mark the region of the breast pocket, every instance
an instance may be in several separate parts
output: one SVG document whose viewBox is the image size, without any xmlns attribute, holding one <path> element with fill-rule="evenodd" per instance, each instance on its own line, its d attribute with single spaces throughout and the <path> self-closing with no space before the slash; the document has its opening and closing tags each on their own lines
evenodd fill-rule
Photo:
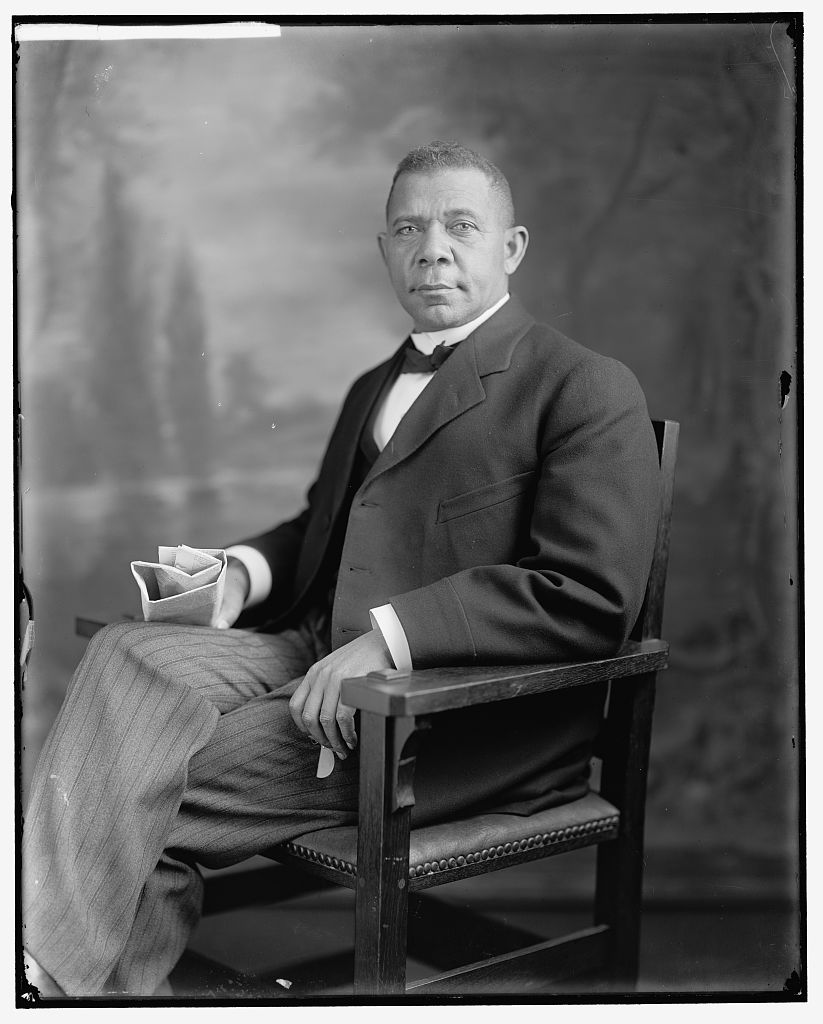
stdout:
<svg viewBox="0 0 823 1024">
<path fill-rule="evenodd" d="M 529 491 L 535 477 L 535 472 L 530 470 L 441 501 L 438 508 L 437 523 L 442 524 L 508 502 Z"/>
</svg>

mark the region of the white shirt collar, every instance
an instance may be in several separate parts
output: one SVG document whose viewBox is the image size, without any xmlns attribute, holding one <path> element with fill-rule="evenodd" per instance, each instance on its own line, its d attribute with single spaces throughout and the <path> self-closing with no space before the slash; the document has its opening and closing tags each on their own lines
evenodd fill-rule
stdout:
<svg viewBox="0 0 823 1024">
<path fill-rule="evenodd" d="M 441 343 L 450 346 L 462 341 L 506 303 L 509 298 L 508 292 L 500 300 L 475 319 L 466 324 L 433 332 L 411 333 L 410 338 L 415 347 L 424 354 L 429 354 Z"/>
</svg>

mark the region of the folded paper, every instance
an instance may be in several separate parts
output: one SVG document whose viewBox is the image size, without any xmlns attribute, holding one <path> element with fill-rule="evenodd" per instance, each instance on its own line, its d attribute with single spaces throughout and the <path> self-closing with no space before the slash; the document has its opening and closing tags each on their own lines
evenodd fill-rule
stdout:
<svg viewBox="0 0 823 1024">
<path fill-rule="evenodd" d="M 222 603 L 227 564 L 226 552 L 221 549 L 198 549 L 180 545 L 176 547 L 162 546 L 158 547 L 158 562 L 132 561 L 131 569 L 140 590 L 142 609 L 145 621 L 157 621 L 210 626 L 216 625 Z"/>
<path fill-rule="evenodd" d="M 316 773 L 316 777 L 320 779 L 328 777 L 334 769 L 335 763 L 335 756 L 334 751 L 331 747 L 321 746 Z"/>
</svg>

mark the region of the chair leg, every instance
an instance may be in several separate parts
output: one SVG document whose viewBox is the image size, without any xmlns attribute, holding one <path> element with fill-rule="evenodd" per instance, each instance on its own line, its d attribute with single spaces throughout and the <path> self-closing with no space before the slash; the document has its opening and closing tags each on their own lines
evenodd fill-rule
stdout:
<svg viewBox="0 0 823 1024">
<path fill-rule="evenodd" d="M 390 995 L 405 993 L 410 814 L 411 809 L 398 785 L 398 769 L 404 744 L 416 727 L 413 719 L 389 719 L 362 711 L 360 725 L 360 751 L 361 767 L 359 804 L 358 873 L 355 914 L 355 995 Z"/>
<path fill-rule="evenodd" d="M 615 840 L 601 845 L 598 850 L 597 872 L 596 923 L 609 925 L 611 933 L 607 972 L 608 980 L 624 991 L 632 991 L 636 988 L 639 962 L 640 910 L 642 883 L 642 846 L 638 848 L 632 835 L 623 834 Z"/>
<path fill-rule="evenodd" d="M 631 991 L 636 988 L 638 972 L 643 870 L 644 819 L 650 726 L 654 703 L 656 674 L 649 673 L 639 677 L 634 688 L 617 688 L 611 693 L 609 717 L 610 724 L 616 727 L 611 735 L 620 737 L 609 752 L 609 774 L 601 780 L 601 795 L 621 809 L 620 831 L 616 840 L 602 844 L 598 849 L 595 922 L 611 926 L 613 939 L 610 961 L 610 979 L 622 989 Z"/>
</svg>

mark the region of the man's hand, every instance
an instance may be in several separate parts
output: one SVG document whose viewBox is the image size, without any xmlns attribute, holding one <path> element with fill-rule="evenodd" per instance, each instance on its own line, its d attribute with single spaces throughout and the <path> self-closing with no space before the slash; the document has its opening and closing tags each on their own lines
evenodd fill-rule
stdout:
<svg viewBox="0 0 823 1024">
<path fill-rule="evenodd" d="M 231 627 L 242 611 L 250 590 L 250 580 L 248 572 L 244 565 L 239 559 L 229 556 L 227 566 L 223 597 L 216 624 L 216 628 L 223 629 Z"/>
<path fill-rule="evenodd" d="M 290 711 L 297 728 L 321 744 L 332 748 L 341 759 L 345 759 L 349 751 L 357 745 L 357 737 L 354 725 L 354 708 L 340 703 L 340 687 L 343 679 L 360 676 L 377 669 L 393 667 L 393 663 L 380 631 L 375 629 L 333 652 L 310 668 L 290 700 Z"/>
</svg>

